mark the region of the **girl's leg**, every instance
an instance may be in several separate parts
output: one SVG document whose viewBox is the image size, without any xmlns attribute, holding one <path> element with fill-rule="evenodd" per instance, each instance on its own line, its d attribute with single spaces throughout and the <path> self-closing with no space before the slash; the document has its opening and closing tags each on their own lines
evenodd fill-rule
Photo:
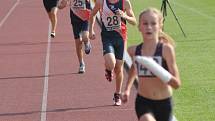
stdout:
<svg viewBox="0 0 215 121">
<path fill-rule="evenodd" d="M 51 23 L 52 27 L 51 32 L 55 33 L 57 24 L 57 13 L 58 9 L 59 8 L 56 7 L 52 8 L 51 12 L 48 13 Z"/>
<path fill-rule="evenodd" d="M 123 80 L 123 62 L 124 64 L 123 60 L 116 60 L 116 64 L 114 70 L 116 78 L 116 88 L 114 96 L 114 103 L 116 106 L 120 106 L 121 104 L 121 91 Z"/>
<path fill-rule="evenodd" d="M 84 73 L 85 71 L 85 64 L 83 58 L 82 44 L 82 41 L 79 39 L 75 39 L 76 49 L 76 54 L 78 58 L 79 64 L 80 64 L 79 67 L 79 73 Z"/>
<path fill-rule="evenodd" d="M 124 77 L 123 72 L 123 67 L 124 61 L 122 60 L 116 60 L 116 64 L 114 70 L 116 77 L 116 93 L 120 94 L 121 92 L 122 85 L 123 81 L 123 75 Z"/>
<path fill-rule="evenodd" d="M 82 39 L 84 43 L 85 51 L 86 54 L 89 54 L 91 52 L 91 48 L 92 48 L 90 43 L 89 36 L 89 32 L 87 31 L 83 31 L 82 34 Z"/>
</svg>

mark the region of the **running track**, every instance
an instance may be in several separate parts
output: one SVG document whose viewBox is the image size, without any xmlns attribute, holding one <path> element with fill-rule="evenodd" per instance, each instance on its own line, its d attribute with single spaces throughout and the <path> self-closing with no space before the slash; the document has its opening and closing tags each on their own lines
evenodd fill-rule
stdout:
<svg viewBox="0 0 215 121">
<path fill-rule="evenodd" d="M 49 21 L 41 0 L 0 0 L 0 66 L 0 121 L 137 121 L 134 110 L 135 87 L 133 88 L 129 103 L 121 106 L 120 107 L 112 106 L 112 98 L 115 84 L 114 82 L 110 83 L 105 80 L 104 73 L 104 69 L 101 44 L 99 36 L 97 36 L 97 40 L 92 40 L 93 49 L 91 54 L 85 57 L 87 70 L 85 74 L 77 74 L 78 66 L 77 58 L 75 54 L 75 47 L 70 24 L 69 12 L 68 8 L 61 10 L 58 14 L 59 21 L 56 38 L 51 40 L 48 36 L 49 28 Z M 99 34 L 99 29 L 97 25 L 97 32 Z"/>
</svg>

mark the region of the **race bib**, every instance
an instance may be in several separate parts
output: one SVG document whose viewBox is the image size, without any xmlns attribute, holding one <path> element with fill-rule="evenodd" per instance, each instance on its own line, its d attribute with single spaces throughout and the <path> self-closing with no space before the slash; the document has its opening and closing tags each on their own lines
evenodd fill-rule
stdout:
<svg viewBox="0 0 215 121">
<path fill-rule="evenodd" d="M 154 76 L 154 74 L 146 68 L 140 64 L 137 64 L 140 66 L 137 67 L 138 71 L 138 75 L 141 76 Z M 155 56 L 154 55 L 153 60 L 160 65 L 162 65 L 162 60 L 160 56 Z"/>
<path fill-rule="evenodd" d="M 84 0 L 73 0 L 72 3 L 71 7 L 74 9 L 86 9 L 86 1 Z"/>
<path fill-rule="evenodd" d="M 117 15 L 112 15 L 114 16 L 107 16 L 104 21 L 104 24 L 107 31 L 120 30 L 121 26 L 121 17 Z"/>
</svg>

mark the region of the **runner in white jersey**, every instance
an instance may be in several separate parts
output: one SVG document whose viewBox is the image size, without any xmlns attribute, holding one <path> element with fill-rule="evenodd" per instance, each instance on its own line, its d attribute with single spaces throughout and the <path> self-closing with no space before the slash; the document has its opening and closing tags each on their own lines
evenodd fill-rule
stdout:
<svg viewBox="0 0 215 121">
<path fill-rule="evenodd" d="M 113 74 L 115 74 L 116 80 L 116 86 L 114 94 L 114 105 L 118 105 L 117 106 L 121 105 L 121 101 L 120 97 L 122 84 L 123 80 L 123 71 L 124 57 L 124 53 L 126 49 L 127 33 L 126 22 L 130 23 L 130 24 L 134 25 L 136 24 L 136 20 L 129 0 L 96 0 L 96 2 L 95 6 L 92 11 L 90 18 L 90 28 L 89 30 L 90 34 L 90 38 L 95 39 L 94 32 L 93 27 L 94 29 L 94 17 L 99 10 L 100 12 L 102 24 L 101 36 L 103 47 L 103 52 L 105 63 L 105 74 L 106 78 L 109 82 L 113 80 Z"/>
<path fill-rule="evenodd" d="M 76 53 L 78 58 L 79 64 L 79 68 L 78 73 L 84 73 L 85 71 L 85 63 L 83 57 L 84 59 L 83 50 L 83 44 L 84 42 L 85 52 L 87 54 L 89 54 L 91 51 L 91 46 L 89 38 L 88 25 L 88 21 L 90 14 L 91 9 L 90 6 L 90 0 L 62 0 L 61 4 L 60 5 L 59 4 L 60 8 L 64 8 L 66 5 L 70 5 L 70 16 L 71 22 L 73 29 L 73 33 L 75 41 L 76 47 Z"/>
</svg>

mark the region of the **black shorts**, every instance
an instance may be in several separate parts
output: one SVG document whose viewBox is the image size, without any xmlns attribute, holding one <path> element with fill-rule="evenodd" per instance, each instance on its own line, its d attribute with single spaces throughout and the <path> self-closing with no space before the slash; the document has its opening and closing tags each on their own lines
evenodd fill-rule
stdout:
<svg viewBox="0 0 215 121">
<path fill-rule="evenodd" d="M 73 30 L 74 37 L 75 39 L 79 39 L 80 37 L 81 32 L 86 31 L 88 31 L 88 21 L 86 21 L 88 20 L 84 21 L 74 14 L 70 8 L 70 17 Z"/>
<path fill-rule="evenodd" d="M 47 12 L 50 12 L 53 7 L 57 7 L 59 0 L 43 0 L 43 3 L 45 8 Z"/>
<path fill-rule="evenodd" d="M 151 113 L 157 121 L 171 121 L 172 119 L 172 101 L 171 97 L 166 99 L 160 100 L 153 100 L 145 98 L 139 95 L 137 95 L 135 105 L 136 114 L 139 120 L 141 117 L 141 116 L 147 113 Z"/>
<path fill-rule="evenodd" d="M 122 37 L 106 37 L 102 36 L 103 51 L 103 55 L 107 54 L 108 53 L 112 53 L 114 54 L 116 59 L 120 60 L 124 60 L 125 44 L 125 39 L 124 41 Z"/>
</svg>

